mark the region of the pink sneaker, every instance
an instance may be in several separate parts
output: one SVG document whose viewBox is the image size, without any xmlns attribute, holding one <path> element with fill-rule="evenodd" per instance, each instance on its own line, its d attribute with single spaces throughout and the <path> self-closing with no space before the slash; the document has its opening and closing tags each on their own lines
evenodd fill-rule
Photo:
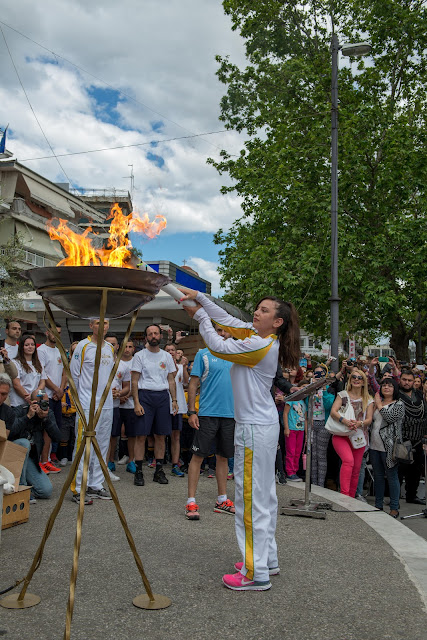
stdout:
<svg viewBox="0 0 427 640">
<path fill-rule="evenodd" d="M 234 515 L 235 513 L 235 507 L 233 502 L 229 499 L 228 499 L 221 503 L 217 501 L 214 508 L 214 512 L 219 513 L 228 513 Z"/>
<path fill-rule="evenodd" d="M 232 590 L 242 591 L 247 590 L 251 590 L 262 591 L 270 589 L 272 585 L 270 581 L 262 582 L 250 580 L 246 579 L 240 572 L 233 574 L 227 574 L 223 576 L 222 580 L 224 585 L 228 588 Z"/>
<path fill-rule="evenodd" d="M 278 567 L 274 567 L 276 568 L 270 568 L 269 571 L 269 575 L 272 576 L 279 575 L 280 573 L 280 568 Z M 243 567 L 243 562 L 238 562 L 234 564 L 234 568 L 238 571 L 240 572 Z"/>
</svg>

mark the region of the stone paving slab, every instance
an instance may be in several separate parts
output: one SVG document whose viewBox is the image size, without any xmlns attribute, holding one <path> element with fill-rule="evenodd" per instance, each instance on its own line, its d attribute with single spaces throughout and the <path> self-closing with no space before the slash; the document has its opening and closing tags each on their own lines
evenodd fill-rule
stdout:
<svg viewBox="0 0 427 640">
<path fill-rule="evenodd" d="M 221 574 L 233 571 L 233 563 L 240 559 L 235 538 L 233 516 L 212 512 L 216 496 L 216 481 L 205 477 L 200 478 L 198 499 L 202 514 L 199 523 L 185 520 L 186 479 L 171 477 L 169 486 L 161 486 L 151 481 L 153 471 L 145 468 L 146 487 L 133 487 L 132 476 L 119 467 L 120 482 L 116 484 L 119 497 L 154 592 L 169 596 L 174 601 L 170 608 L 160 611 L 143 611 L 132 606 L 132 599 L 144 589 L 113 504 L 99 500 L 86 508 L 71 639 L 76 640 L 124 640 L 138 638 L 169 640 L 209 637 L 281 640 L 426 640 L 427 616 L 422 598 L 398 555 L 382 537 L 356 514 L 329 512 L 325 520 L 279 516 L 277 531 L 281 575 L 272 578 L 273 588 L 266 592 L 231 592 L 221 585 Z M 52 640 L 63 637 L 77 508 L 67 497 L 47 544 L 42 564 L 28 590 L 41 596 L 42 602 L 34 608 L 18 611 L 0 609 L 0 636 L 8 640 Z M 27 573 L 63 479 L 63 473 L 53 477 L 54 499 L 31 506 L 29 523 L 3 531 L 0 553 L 0 590 Z M 301 490 L 289 485 L 277 487 L 280 506 L 301 495 Z M 234 488 L 230 481 L 230 497 Z"/>
</svg>

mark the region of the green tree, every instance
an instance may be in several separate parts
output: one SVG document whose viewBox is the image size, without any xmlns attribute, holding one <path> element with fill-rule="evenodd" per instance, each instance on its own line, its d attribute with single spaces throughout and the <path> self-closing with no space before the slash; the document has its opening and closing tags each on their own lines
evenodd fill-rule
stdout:
<svg viewBox="0 0 427 640">
<path fill-rule="evenodd" d="M 21 276 L 16 266 L 23 259 L 23 250 L 22 245 L 18 236 L 14 236 L 5 243 L 0 246 L 0 318 L 12 318 L 18 311 L 23 310 L 23 299 L 22 294 L 31 290 L 31 286 L 28 280 Z"/>
<path fill-rule="evenodd" d="M 303 326 L 321 337 L 329 334 L 330 256 L 330 187 L 331 29 L 338 35 L 340 43 L 370 40 L 373 58 L 353 60 L 339 71 L 339 244 L 340 316 L 342 333 L 362 332 L 371 338 L 376 334 L 390 332 L 397 353 L 407 358 L 407 343 L 413 336 L 426 292 L 423 275 L 426 251 L 426 159 L 425 142 L 426 118 L 426 13 L 423 2 L 396 0 L 355 0 L 347 2 L 286 2 L 274 0 L 225 0 L 222 5 L 245 41 L 248 66 L 242 71 L 227 58 L 218 57 L 218 79 L 228 87 L 221 103 L 221 117 L 226 126 L 248 136 L 239 158 L 223 152 L 220 162 L 210 161 L 220 173 L 228 173 L 234 182 L 222 192 L 233 191 L 242 198 L 242 217 L 225 233 L 220 229 L 214 239 L 220 246 L 220 271 L 228 300 L 246 308 L 264 294 L 274 293 L 293 300 L 299 308 Z"/>
</svg>

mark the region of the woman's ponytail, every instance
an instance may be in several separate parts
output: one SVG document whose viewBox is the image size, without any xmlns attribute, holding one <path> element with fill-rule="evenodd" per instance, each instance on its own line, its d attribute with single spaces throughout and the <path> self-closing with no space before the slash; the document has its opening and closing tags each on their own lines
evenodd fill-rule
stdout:
<svg viewBox="0 0 427 640">
<path fill-rule="evenodd" d="M 300 334 L 299 319 L 297 311 L 293 304 L 272 296 L 265 296 L 256 306 L 257 309 L 263 300 L 270 300 L 276 303 L 276 318 L 283 318 L 283 324 L 278 328 L 277 333 L 279 341 L 279 364 L 284 368 L 298 368 L 301 350 L 300 341 Z"/>
<path fill-rule="evenodd" d="M 286 302 L 282 304 L 288 307 L 288 318 L 284 317 L 284 322 L 278 333 L 280 343 L 279 354 L 279 362 L 283 368 L 298 368 L 301 353 L 300 336 L 300 332 L 298 312 L 292 303 Z M 277 317 L 281 317 L 279 313 Z"/>
</svg>

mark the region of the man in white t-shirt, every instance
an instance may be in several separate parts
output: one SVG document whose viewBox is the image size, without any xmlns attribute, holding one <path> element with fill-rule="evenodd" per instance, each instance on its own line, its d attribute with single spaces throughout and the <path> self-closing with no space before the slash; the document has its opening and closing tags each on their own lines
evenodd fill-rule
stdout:
<svg viewBox="0 0 427 640">
<path fill-rule="evenodd" d="M 114 457 L 117 445 L 117 441 L 121 434 L 122 420 L 121 421 L 120 406 L 121 398 L 127 396 L 130 392 L 130 362 L 126 363 L 121 360 L 112 383 L 113 405 L 113 422 L 110 441 L 110 445 L 108 461 L 108 466 L 110 478 L 114 481 L 119 481 L 120 477 L 114 474 L 115 469 L 115 464 Z M 109 332 L 104 339 L 111 344 L 114 350 L 115 360 L 120 346 L 117 335 Z"/>
<path fill-rule="evenodd" d="M 176 374 L 175 379 L 177 395 L 178 413 L 174 414 L 171 405 L 172 423 L 171 446 L 172 470 L 171 474 L 180 477 L 184 477 L 184 473 L 179 468 L 179 461 L 181 445 L 181 435 L 183 424 L 183 416 L 187 411 L 187 403 L 185 398 L 184 385 L 188 385 L 189 375 L 187 367 L 188 361 L 185 356 L 181 356 L 181 360 L 178 365 L 176 358 L 177 350 L 175 344 L 167 344 L 164 349 L 173 357 L 176 368 Z"/>
<path fill-rule="evenodd" d="M 6 323 L 5 333 L 6 333 L 5 343 L 4 347 L 8 354 L 9 359 L 12 360 L 17 356 L 18 350 L 18 341 L 21 335 L 21 326 L 18 321 L 11 320 Z"/>
<path fill-rule="evenodd" d="M 145 451 L 145 440 L 148 435 L 154 435 L 154 452 L 156 460 L 156 469 L 152 480 L 161 484 L 169 484 L 162 467 L 165 453 L 165 437 L 171 434 L 170 396 L 172 400 L 172 409 L 174 416 L 178 410 L 175 379 L 176 367 L 171 355 L 160 349 L 161 331 L 159 325 L 153 324 L 146 327 L 146 335 L 147 347 L 134 355 L 131 368 L 131 386 L 134 403 L 134 412 L 139 418 L 137 422 L 135 446 L 135 458 L 136 470 L 135 477 L 141 487 L 144 483 L 142 469 L 142 464 Z"/>
<path fill-rule="evenodd" d="M 125 434 L 127 441 L 127 449 L 124 456 L 119 460 L 118 464 L 127 464 L 126 469 L 130 473 L 135 474 L 136 470 L 134 448 L 136 437 L 136 432 L 137 424 L 139 419 L 134 412 L 134 402 L 130 388 L 128 394 L 120 399 L 120 410 L 121 420 L 124 426 Z M 133 340 L 129 339 L 127 343 L 122 356 L 122 360 L 127 366 L 131 372 L 132 359 L 135 352 L 135 348 Z M 140 484 L 135 481 L 135 484 Z"/>
<path fill-rule="evenodd" d="M 98 383 L 95 402 L 95 414 L 114 364 L 114 351 L 111 345 L 103 339 L 109 328 L 109 320 L 104 320 L 104 327 L 100 328 L 100 321 L 98 317 L 90 321 L 91 336 L 79 342 L 73 354 L 70 364 L 71 374 L 76 385 L 80 402 L 88 421 L 92 394 L 92 386 L 97 345 L 98 340 L 102 340 L 101 355 L 98 372 Z M 108 454 L 113 417 L 113 400 L 112 389 L 110 388 L 98 421 L 95 428 L 97 441 L 105 462 Z M 85 504 L 92 504 L 94 498 L 112 500 L 109 492 L 105 490 L 102 484 L 104 477 L 100 464 L 94 452 L 91 448 L 87 488 Z M 79 503 L 83 470 L 84 454 L 80 461 L 78 470 L 71 484 L 74 502 Z M 76 422 L 76 435 L 74 456 L 80 445 L 83 435 L 83 424 L 77 413 Z"/>
<path fill-rule="evenodd" d="M 62 422 L 62 411 L 61 402 L 67 380 L 65 374 L 60 353 L 56 344 L 56 340 L 55 336 L 51 330 L 46 330 L 46 342 L 37 348 L 37 354 L 46 374 L 45 391 L 49 399 L 49 406 L 54 415 L 58 429 L 61 430 Z M 51 440 L 46 432 L 44 435 L 44 444 L 41 455 L 40 464 L 46 467 L 49 472 L 52 472 L 51 465 L 55 466 L 58 460 L 56 451 L 52 451 L 49 463 L 49 455 L 51 444 Z M 61 334 L 61 325 L 57 322 L 56 327 L 58 333 Z"/>
</svg>

